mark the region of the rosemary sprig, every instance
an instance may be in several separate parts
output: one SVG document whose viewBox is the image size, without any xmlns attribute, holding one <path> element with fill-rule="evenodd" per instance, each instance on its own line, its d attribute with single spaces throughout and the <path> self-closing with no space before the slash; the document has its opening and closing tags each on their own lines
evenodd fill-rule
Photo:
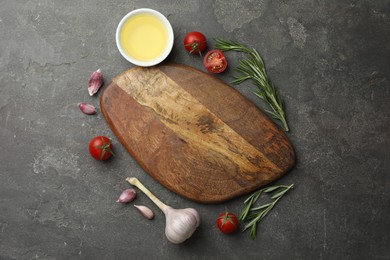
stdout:
<svg viewBox="0 0 390 260">
<path fill-rule="evenodd" d="M 289 129 L 285 113 L 285 108 L 283 102 L 274 86 L 270 83 L 263 60 L 260 55 L 255 49 L 246 47 L 245 45 L 239 44 L 231 41 L 227 41 L 220 39 L 215 39 L 216 43 L 216 48 L 222 51 L 236 51 L 246 53 L 246 59 L 241 60 L 236 70 L 240 74 L 231 82 L 234 84 L 239 84 L 251 78 L 258 90 L 253 93 L 268 104 L 272 111 L 268 110 L 266 111 L 273 117 L 281 122 L 285 131 L 289 131 Z"/>
<path fill-rule="evenodd" d="M 252 239 L 256 239 L 257 225 L 272 209 L 283 196 L 287 191 L 294 187 L 294 183 L 289 186 L 281 185 L 277 186 L 273 186 L 261 189 L 255 192 L 247 198 L 244 202 L 245 206 L 239 217 L 241 221 L 247 222 L 244 227 L 243 232 L 250 228 L 251 230 L 250 234 Z M 255 204 L 263 193 L 271 193 L 274 192 L 274 193 L 271 197 L 273 201 L 257 207 L 255 207 Z"/>
</svg>

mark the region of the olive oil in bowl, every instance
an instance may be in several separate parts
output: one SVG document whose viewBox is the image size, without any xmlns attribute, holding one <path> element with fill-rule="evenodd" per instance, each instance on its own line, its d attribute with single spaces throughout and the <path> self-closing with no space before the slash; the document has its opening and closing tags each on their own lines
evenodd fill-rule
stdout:
<svg viewBox="0 0 390 260">
<path fill-rule="evenodd" d="M 152 66 L 158 64 L 167 57 L 173 46 L 173 30 L 168 20 L 163 15 L 156 11 L 151 9 L 138 9 L 131 12 L 122 19 L 117 29 L 117 45 L 120 52 L 127 60 L 136 65 L 143 66 Z"/>
</svg>

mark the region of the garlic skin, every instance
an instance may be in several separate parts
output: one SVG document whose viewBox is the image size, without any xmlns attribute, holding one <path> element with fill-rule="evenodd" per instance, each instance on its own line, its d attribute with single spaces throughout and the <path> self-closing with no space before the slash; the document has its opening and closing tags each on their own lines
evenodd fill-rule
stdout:
<svg viewBox="0 0 390 260">
<path fill-rule="evenodd" d="M 191 208 L 179 209 L 175 209 L 167 205 L 166 214 L 166 223 L 165 234 L 168 240 L 173 243 L 177 244 L 181 243 L 190 238 L 200 224 L 200 217 L 198 213 L 195 209 Z"/>
<path fill-rule="evenodd" d="M 92 96 L 97 93 L 100 88 L 103 84 L 103 76 L 100 69 L 99 69 L 92 73 L 89 79 L 89 84 L 88 91 L 90 96 Z"/>
<path fill-rule="evenodd" d="M 140 213 L 146 218 L 150 220 L 154 218 L 154 214 L 152 210 L 145 206 L 139 205 L 134 205 L 135 209 L 136 207 Z"/>
<path fill-rule="evenodd" d="M 135 199 L 137 194 L 135 190 L 133 189 L 127 189 L 123 191 L 120 196 L 116 202 L 121 203 L 128 203 L 134 200 Z"/>
</svg>

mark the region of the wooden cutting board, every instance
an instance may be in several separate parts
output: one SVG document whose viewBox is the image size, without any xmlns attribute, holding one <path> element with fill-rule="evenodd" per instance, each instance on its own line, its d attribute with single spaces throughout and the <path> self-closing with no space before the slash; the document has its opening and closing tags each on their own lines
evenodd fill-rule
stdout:
<svg viewBox="0 0 390 260">
<path fill-rule="evenodd" d="M 115 77 L 103 91 L 100 101 L 101 109 L 109 125 L 120 141 L 146 172 L 170 190 L 189 199 L 204 203 L 219 203 L 255 190 L 277 179 L 293 167 L 295 160 L 294 150 L 286 135 L 258 108 L 233 88 L 211 75 L 184 65 L 174 64 L 164 64 L 148 68 L 135 67 Z"/>
</svg>

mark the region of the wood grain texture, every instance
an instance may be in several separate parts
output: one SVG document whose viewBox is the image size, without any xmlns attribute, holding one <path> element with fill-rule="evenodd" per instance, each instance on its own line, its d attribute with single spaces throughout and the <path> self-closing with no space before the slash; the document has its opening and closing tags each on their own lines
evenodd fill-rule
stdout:
<svg viewBox="0 0 390 260">
<path fill-rule="evenodd" d="M 291 169 L 295 161 L 294 151 L 288 139 L 268 117 L 238 92 L 223 82 L 210 75 L 184 65 L 174 64 L 164 64 L 148 68 L 135 67 L 115 77 L 101 95 L 101 109 L 108 123 L 121 142 L 147 173 L 169 189 L 189 199 L 204 203 L 214 203 L 221 202 L 252 191 L 275 180 Z"/>
</svg>

